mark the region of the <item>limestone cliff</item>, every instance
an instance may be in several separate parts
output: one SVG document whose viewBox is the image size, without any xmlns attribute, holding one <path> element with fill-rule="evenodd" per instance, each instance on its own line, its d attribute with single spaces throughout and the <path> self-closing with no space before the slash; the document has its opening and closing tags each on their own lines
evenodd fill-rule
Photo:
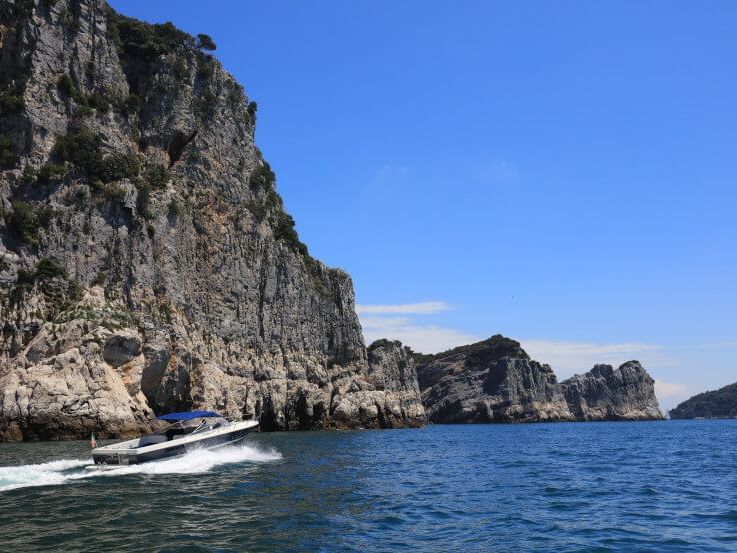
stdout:
<svg viewBox="0 0 737 553">
<path fill-rule="evenodd" d="M 438 423 L 562 421 L 573 419 L 551 367 L 531 360 L 518 342 L 496 335 L 485 341 L 455 349 L 435 356 L 420 356 L 417 372 L 424 406 L 429 420 Z"/>
<path fill-rule="evenodd" d="M 414 359 L 409 348 L 405 347 L 398 341 L 378 340 L 368 347 L 369 372 L 368 380 L 376 390 L 388 392 L 393 401 L 383 409 L 378 409 L 378 414 L 383 417 L 382 426 L 393 427 L 405 424 L 418 425 L 426 423 L 426 414 L 421 400 Z"/>
<path fill-rule="evenodd" d="M 127 434 L 148 426 L 154 414 L 196 407 L 217 409 L 230 418 L 261 411 L 264 430 L 419 425 L 425 420 L 400 348 L 382 347 L 367 355 L 354 307 L 353 283 L 344 271 L 329 268 L 309 255 L 277 193 L 274 174 L 254 143 L 256 105 L 210 53 L 211 41 L 191 37 L 169 24 L 150 25 L 116 14 L 100 0 L 0 0 L 0 286 L 0 439 L 84 437 L 92 430 L 103 436 Z"/>
<path fill-rule="evenodd" d="M 598 365 L 590 372 L 559 383 L 550 367 L 531 360 L 518 342 L 496 335 L 487 340 L 431 356 L 417 355 L 417 370 L 423 403 L 430 421 L 440 423 L 485 422 L 516 422 L 663 419 L 654 392 L 653 380 L 637 362 L 629 362 L 615 370 L 606 365 Z"/>
<path fill-rule="evenodd" d="M 592 370 L 582 375 L 577 375 L 561 383 L 566 399 L 573 414 L 579 420 L 656 420 L 664 418 L 657 401 L 654 390 L 654 381 L 638 361 L 630 361 L 615 369 L 609 365 L 595 365 Z"/>
</svg>

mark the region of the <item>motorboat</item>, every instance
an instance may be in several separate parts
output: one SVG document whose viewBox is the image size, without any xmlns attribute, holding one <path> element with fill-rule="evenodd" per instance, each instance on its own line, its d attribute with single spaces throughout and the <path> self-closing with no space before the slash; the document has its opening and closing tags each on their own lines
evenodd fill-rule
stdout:
<svg viewBox="0 0 737 553">
<path fill-rule="evenodd" d="M 193 411 L 189 412 L 172 413 L 156 418 L 171 424 L 160 430 L 142 436 L 138 438 L 94 448 L 92 454 L 94 464 L 87 468 L 97 469 L 111 466 L 132 465 L 182 455 L 194 449 L 210 449 L 239 442 L 245 438 L 248 432 L 254 431 L 259 425 L 259 419 L 250 419 L 242 421 L 231 421 L 212 411 Z"/>
</svg>

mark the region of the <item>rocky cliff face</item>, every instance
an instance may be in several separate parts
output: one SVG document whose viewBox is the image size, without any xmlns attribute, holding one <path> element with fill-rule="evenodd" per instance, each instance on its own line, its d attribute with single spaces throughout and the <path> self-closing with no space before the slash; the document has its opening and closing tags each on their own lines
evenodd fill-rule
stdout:
<svg viewBox="0 0 737 553">
<path fill-rule="evenodd" d="M 675 419 L 714 418 L 737 418 L 737 382 L 714 391 L 709 391 L 698 394 L 681 403 L 675 408 L 669 412 L 670 418 Z"/>
<path fill-rule="evenodd" d="M 438 423 L 487 422 L 519 422 L 593 420 L 630 420 L 663 419 L 654 392 L 653 381 L 638 362 L 630 362 L 615 370 L 606 365 L 598 365 L 590 372 L 559 383 L 550 367 L 531 360 L 517 342 L 497 335 L 488 340 L 432 356 L 418 356 L 418 375 L 422 398 L 429 420 Z"/>
<path fill-rule="evenodd" d="M 654 381 L 638 361 L 630 361 L 615 369 L 609 365 L 595 365 L 592 370 L 582 375 L 577 375 L 561 383 L 566 400 L 572 412 L 577 420 L 595 421 L 602 420 L 656 420 L 664 418 L 657 401 L 654 390 Z"/>
<path fill-rule="evenodd" d="M 405 347 L 398 341 L 379 340 L 368 346 L 369 374 L 367 379 L 377 391 L 387 392 L 392 399 L 391 405 L 387 404 L 383 409 L 378 409 L 377 415 L 382 417 L 382 426 L 391 427 L 407 425 L 418 426 L 426 423 L 426 414 L 421 400 L 414 359 L 409 348 Z"/>
<path fill-rule="evenodd" d="M 150 25 L 117 15 L 100 0 L 1 0 L 0 5 L 0 218 L 0 439 L 84 437 L 92 430 L 103 436 L 127 434 L 148 426 L 155 413 L 194 408 L 212 408 L 234 418 L 261 411 L 264 430 L 417 425 L 424 421 L 403 348 L 385 345 L 367 354 L 355 310 L 350 276 L 314 260 L 300 241 L 275 189 L 275 176 L 254 143 L 256 108 L 239 85 L 206 50 L 208 41 L 196 40 L 168 24 Z"/>
<path fill-rule="evenodd" d="M 429 420 L 436 423 L 564 421 L 573 419 L 551 367 L 531 360 L 517 342 L 497 335 L 488 340 L 423 359 L 417 369 L 422 398 Z"/>
</svg>

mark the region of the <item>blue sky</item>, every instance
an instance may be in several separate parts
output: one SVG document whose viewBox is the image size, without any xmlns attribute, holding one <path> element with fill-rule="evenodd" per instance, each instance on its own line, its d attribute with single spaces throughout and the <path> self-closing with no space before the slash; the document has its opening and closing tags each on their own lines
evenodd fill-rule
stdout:
<svg viewBox="0 0 737 553">
<path fill-rule="evenodd" d="M 313 256 L 352 274 L 366 339 L 384 336 L 401 339 L 419 351 L 436 351 L 501 332 L 522 341 L 533 356 L 552 365 L 561 378 L 589 369 L 594 363 L 640 359 L 656 379 L 662 405 L 667 408 L 694 393 L 737 381 L 737 32 L 737 3 L 728 1 L 554 2 L 320 1 L 227 2 L 114 0 L 111 5 L 128 15 L 151 21 L 171 21 L 191 33 L 208 32 L 218 45 L 217 56 L 259 104 L 257 142 L 277 174 L 279 190 Z"/>
</svg>

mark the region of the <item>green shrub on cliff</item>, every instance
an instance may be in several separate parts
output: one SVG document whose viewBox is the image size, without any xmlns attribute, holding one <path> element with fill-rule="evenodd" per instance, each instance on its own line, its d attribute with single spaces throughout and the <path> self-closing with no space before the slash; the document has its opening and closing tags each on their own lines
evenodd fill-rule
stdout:
<svg viewBox="0 0 737 553">
<path fill-rule="evenodd" d="M 217 96 L 208 90 L 203 96 L 196 101 L 195 108 L 196 113 L 201 117 L 207 119 L 211 118 L 215 114 L 217 106 Z"/>
<path fill-rule="evenodd" d="M 100 137 L 86 130 L 79 130 L 58 138 L 56 143 L 55 154 L 61 161 L 69 161 L 79 168 L 90 177 L 98 179 L 104 183 L 108 183 L 126 178 L 132 179 L 138 176 L 140 172 L 140 166 L 137 156 L 133 154 L 116 153 L 103 157 Z"/>
<path fill-rule="evenodd" d="M 194 39 L 187 33 L 178 29 L 170 22 L 159 24 L 151 24 L 121 15 L 109 8 L 107 12 L 108 24 L 108 34 L 120 52 L 125 56 L 126 60 L 136 59 L 146 62 L 151 61 L 163 54 L 172 52 L 179 46 L 185 45 L 191 47 L 195 45 Z"/>
<path fill-rule="evenodd" d="M 48 204 L 35 210 L 33 205 L 24 200 L 13 200 L 11 204 L 12 211 L 6 217 L 6 224 L 13 235 L 29 245 L 34 246 L 38 246 L 38 232 L 40 228 L 47 228 L 55 215 L 53 208 Z"/>
<path fill-rule="evenodd" d="M 48 183 L 54 180 L 59 179 L 64 176 L 65 172 L 65 166 L 50 162 L 45 164 L 39 169 L 38 174 L 38 181 L 42 183 Z"/>
<path fill-rule="evenodd" d="M 276 179 L 275 175 L 267 161 L 264 161 L 261 165 L 257 166 L 249 177 L 249 186 L 254 189 L 267 189 Z"/>
<path fill-rule="evenodd" d="M 176 198 L 172 198 L 168 205 L 168 212 L 169 216 L 175 219 L 181 215 L 182 211 L 182 206 Z"/>
<path fill-rule="evenodd" d="M 45 280 L 49 280 L 55 278 L 59 278 L 68 279 L 68 273 L 65 266 L 55 258 L 51 257 L 47 257 L 40 260 L 36 267 L 35 274 L 35 279 L 40 281 Z"/>
<path fill-rule="evenodd" d="M 102 156 L 101 151 L 101 141 L 99 137 L 90 131 L 80 130 L 57 138 L 55 149 L 56 156 L 62 161 L 68 161 L 79 167 L 84 171 L 91 174 L 93 173 Z"/>
<path fill-rule="evenodd" d="M 8 137 L 4 135 L 0 135 L 0 169 L 9 169 L 14 167 L 16 162 L 16 158 L 12 150 L 12 145 L 11 141 Z"/>
<path fill-rule="evenodd" d="M 150 203 L 152 187 L 148 182 L 138 179 L 140 180 L 136 183 L 137 193 L 137 208 L 139 216 L 142 216 L 145 220 L 149 220 L 154 216 L 150 209 Z"/>
<path fill-rule="evenodd" d="M 15 236 L 30 244 L 37 242 L 37 225 L 33 206 L 29 202 L 22 200 L 11 201 L 12 212 L 6 216 L 6 222 L 8 227 Z"/>
<path fill-rule="evenodd" d="M 110 103 L 107 98 L 103 95 L 99 93 L 95 92 L 87 96 L 86 99 L 87 105 L 101 113 L 109 112 L 110 107 Z"/>
<path fill-rule="evenodd" d="M 4 115 L 9 115 L 20 112 L 24 109 L 25 105 L 23 96 L 22 95 L 9 92 L 0 93 L 0 112 Z"/>
<path fill-rule="evenodd" d="M 293 218 L 287 213 L 280 210 L 276 215 L 275 223 L 273 227 L 274 237 L 278 240 L 286 242 L 290 247 L 299 253 L 304 256 L 308 256 L 308 250 L 306 245 L 300 241 L 296 230 L 294 227 L 295 223 Z"/>
<path fill-rule="evenodd" d="M 125 198 L 126 194 L 126 190 L 122 187 L 114 183 L 104 184 L 100 180 L 96 181 L 99 185 L 99 190 L 103 193 L 106 198 L 112 202 L 120 202 Z"/>
<path fill-rule="evenodd" d="M 197 48 L 212 51 L 216 50 L 216 45 L 210 36 L 206 34 L 202 33 L 197 35 L 197 42 L 196 44 Z"/>
<path fill-rule="evenodd" d="M 144 176 L 153 189 L 164 189 L 170 178 L 170 173 L 168 169 L 162 165 L 158 164 L 152 164 L 147 166 Z"/>
<path fill-rule="evenodd" d="M 22 182 L 26 184 L 31 184 L 37 181 L 38 173 L 35 168 L 31 164 L 27 164 L 24 168 L 22 175 Z"/>
<path fill-rule="evenodd" d="M 206 80 L 210 78 L 214 73 L 214 65 L 211 56 L 198 56 L 198 62 L 196 76 L 199 79 Z"/>
<path fill-rule="evenodd" d="M 66 74 L 62 74 L 57 81 L 57 87 L 60 92 L 67 96 L 72 96 L 77 90 L 70 76 Z"/>
<path fill-rule="evenodd" d="M 127 115 L 130 116 L 139 112 L 141 108 L 141 101 L 139 96 L 135 94 L 129 94 L 120 106 L 120 110 Z"/>
<path fill-rule="evenodd" d="M 25 269 L 19 269 L 17 273 L 16 285 L 23 287 L 28 286 L 32 286 L 35 280 L 34 271 Z"/>
<path fill-rule="evenodd" d="M 80 119 L 90 114 L 92 109 L 100 113 L 105 113 L 109 111 L 111 104 L 110 100 L 102 93 L 96 92 L 86 95 L 79 90 L 69 75 L 63 73 L 57 81 L 57 88 L 65 97 L 73 99 L 78 106 L 75 117 Z"/>
<path fill-rule="evenodd" d="M 256 101 L 250 101 L 248 104 L 247 109 L 247 113 L 251 124 L 254 124 L 256 120 L 256 117 L 258 106 Z"/>
<path fill-rule="evenodd" d="M 174 64 L 172 68 L 175 78 L 179 80 L 185 80 L 188 76 L 188 68 L 186 63 L 183 58 L 179 58 Z"/>
<path fill-rule="evenodd" d="M 56 213 L 54 209 L 51 205 L 47 204 L 35 210 L 35 214 L 37 225 L 43 228 L 48 228 Z"/>
<path fill-rule="evenodd" d="M 131 179 L 137 177 L 140 171 L 140 167 L 137 156 L 130 154 L 120 154 L 116 153 L 108 156 L 98 161 L 93 168 L 94 175 L 98 177 L 103 183 L 108 183 L 126 178 Z"/>
<path fill-rule="evenodd" d="M 79 105 L 72 116 L 78 121 L 85 119 L 93 114 L 93 109 L 86 105 Z"/>
<path fill-rule="evenodd" d="M 380 347 L 391 347 L 396 346 L 398 347 L 402 345 L 400 341 L 394 341 L 383 338 L 376 340 L 367 347 L 367 351 L 371 352 L 372 351 Z"/>
<path fill-rule="evenodd" d="M 414 360 L 419 365 L 424 365 L 439 359 L 459 354 L 466 354 L 467 362 L 473 364 L 491 360 L 495 360 L 504 357 L 511 357 L 529 359 L 528 355 L 522 348 L 519 342 L 506 337 L 500 334 L 496 334 L 486 340 L 467 345 L 461 346 L 435 354 L 431 354 L 413 353 Z"/>
</svg>

